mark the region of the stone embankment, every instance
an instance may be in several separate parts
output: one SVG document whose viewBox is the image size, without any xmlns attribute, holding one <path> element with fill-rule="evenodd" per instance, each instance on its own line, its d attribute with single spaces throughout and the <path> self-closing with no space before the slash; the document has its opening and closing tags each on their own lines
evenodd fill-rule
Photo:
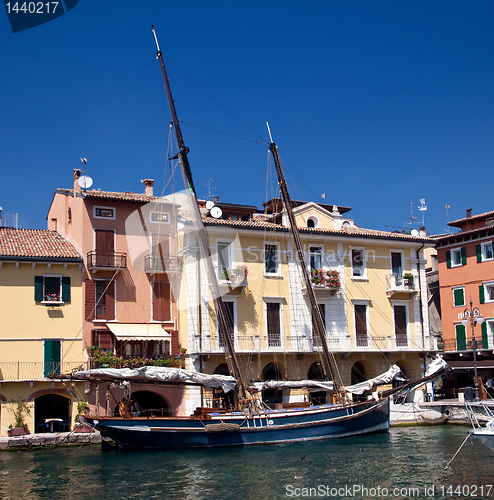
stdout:
<svg viewBox="0 0 494 500">
<path fill-rule="evenodd" d="M 61 432 L 63 433 L 49 433 L 29 434 L 21 436 L 11 437 L 0 437 L 0 450 L 8 451 L 15 449 L 43 447 L 50 447 L 62 445 L 74 445 L 87 443 L 90 444 L 96 444 L 101 443 L 102 438 L 98 431 L 94 431 L 89 433 Z"/>
</svg>

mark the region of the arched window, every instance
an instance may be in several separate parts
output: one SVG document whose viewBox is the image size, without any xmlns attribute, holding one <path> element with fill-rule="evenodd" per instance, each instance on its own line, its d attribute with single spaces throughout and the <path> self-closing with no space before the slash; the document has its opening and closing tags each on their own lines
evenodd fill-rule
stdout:
<svg viewBox="0 0 494 500">
<path fill-rule="evenodd" d="M 319 227 L 319 220 L 314 216 L 309 216 L 307 220 L 307 227 L 310 228 L 315 228 Z"/>
</svg>

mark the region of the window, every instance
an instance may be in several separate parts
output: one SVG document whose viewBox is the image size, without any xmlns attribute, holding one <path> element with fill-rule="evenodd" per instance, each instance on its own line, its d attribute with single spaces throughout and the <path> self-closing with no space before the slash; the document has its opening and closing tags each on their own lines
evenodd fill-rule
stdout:
<svg viewBox="0 0 494 500">
<path fill-rule="evenodd" d="M 264 273 L 267 275 L 280 275 L 280 252 L 278 243 L 264 243 Z"/>
<path fill-rule="evenodd" d="M 222 300 L 225 307 L 227 316 L 227 321 L 231 322 L 233 326 L 232 334 L 234 339 L 236 327 L 236 306 L 235 301 Z M 222 331 L 222 330 L 218 321 L 219 343 L 219 347 L 226 347 L 226 340 L 225 336 L 226 332 Z"/>
<path fill-rule="evenodd" d="M 171 321 L 171 311 L 170 288 L 170 283 L 168 282 L 156 281 L 152 283 L 152 317 L 153 321 Z"/>
<path fill-rule="evenodd" d="M 281 302 L 266 302 L 266 317 L 267 331 L 268 347 L 281 347 Z"/>
<path fill-rule="evenodd" d="M 156 212 L 151 212 L 151 222 L 160 223 L 168 223 L 169 221 L 169 215 L 168 213 Z"/>
<path fill-rule="evenodd" d="M 476 248 L 477 262 L 481 262 L 488 261 L 493 259 L 493 242 L 492 241 L 488 242 L 487 242 L 476 245 Z"/>
<path fill-rule="evenodd" d="M 95 320 L 104 320 L 108 321 L 115 320 L 115 285 L 114 281 L 102 280 L 94 280 L 95 290 Z"/>
<path fill-rule="evenodd" d="M 45 275 L 41 276 L 35 276 L 35 302 L 50 303 L 48 302 L 61 303 L 70 302 L 71 298 L 70 287 L 70 277 L 55 275 Z"/>
<path fill-rule="evenodd" d="M 454 249 L 446 251 L 446 259 L 448 268 L 461 266 L 467 264 L 466 250 L 465 246 L 461 248 Z"/>
<path fill-rule="evenodd" d="M 464 287 L 459 287 L 457 288 L 453 288 L 454 307 L 463 306 L 465 306 L 465 296 Z"/>
<path fill-rule="evenodd" d="M 356 337 L 356 347 L 368 347 L 368 304 L 354 304 L 355 331 Z"/>
<path fill-rule="evenodd" d="M 219 241 L 217 244 L 217 258 L 218 270 L 221 279 L 221 273 L 232 267 L 232 242 L 226 242 Z"/>
<path fill-rule="evenodd" d="M 44 356 L 43 357 L 43 376 L 45 377 L 51 374 L 60 374 L 61 372 L 60 368 L 61 360 L 61 340 L 44 340 L 43 343 Z"/>
<path fill-rule="evenodd" d="M 321 247 L 316 247 L 310 246 L 309 249 L 309 254 L 310 268 L 313 269 L 321 269 L 322 267 L 322 251 Z"/>
<path fill-rule="evenodd" d="M 482 325 L 482 349 L 486 349 L 494 347 L 494 320 L 490 319 L 485 321 Z"/>
<path fill-rule="evenodd" d="M 489 282 L 483 284 L 479 286 L 479 295 L 480 303 L 482 304 L 490 302 L 494 302 L 494 282 Z"/>
<path fill-rule="evenodd" d="M 456 347 L 458 351 L 461 351 L 466 350 L 467 346 L 466 339 L 466 329 L 464 325 L 462 324 L 457 324 L 456 326 L 455 324 L 456 342 Z"/>
<path fill-rule="evenodd" d="M 319 226 L 319 222 L 318 218 L 314 216 L 310 216 L 307 220 L 307 227 L 310 228 L 318 228 Z"/>
<path fill-rule="evenodd" d="M 115 208 L 103 207 L 99 207 L 95 206 L 94 209 L 94 217 L 96 218 L 111 219 L 115 219 Z"/>
<path fill-rule="evenodd" d="M 407 310 L 406 306 L 402 305 L 396 305 L 393 307 L 394 313 L 395 339 L 397 347 L 408 347 L 407 328 Z"/>
<path fill-rule="evenodd" d="M 315 321 L 313 317 L 312 321 L 313 321 L 312 335 L 313 339 L 313 345 L 316 346 L 322 346 L 322 342 L 314 327 L 314 325 Z M 319 310 L 321 315 L 324 328 L 326 331 L 326 305 L 324 304 L 318 304 Z"/>
<path fill-rule="evenodd" d="M 402 252 L 391 251 L 391 267 L 392 273 L 393 275 L 402 277 L 403 273 L 403 256 Z"/>
<path fill-rule="evenodd" d="M 351 249 L 352 269 L 352 277 L 365 277 L 365 249 Z"/>
</svg>

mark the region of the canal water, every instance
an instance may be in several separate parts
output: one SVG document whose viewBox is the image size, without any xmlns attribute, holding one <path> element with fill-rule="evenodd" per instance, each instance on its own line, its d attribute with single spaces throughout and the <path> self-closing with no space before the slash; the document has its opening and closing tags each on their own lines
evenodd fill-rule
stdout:
<svg viewBox="0 0 494 500">
<path fill-rule="evenodd" d="M 467 441 L 443 479 L 432 489 L 432 484 L 467 436 L 467 426 L 449 426 L 392 428 L 389 433 L 346 439 L 250 447 L 195 450 L 102 452 L 98 445 L 8 452 L 0 452 L 0 498 L 16 500 L 41 499 L 209 499 L 214 500 L 247 499 L 260 500 L 290 498 L 361 498 L 365 499 L 398 498 L 494 498 L 494 452 L 472 438 Z"/>
</svg>

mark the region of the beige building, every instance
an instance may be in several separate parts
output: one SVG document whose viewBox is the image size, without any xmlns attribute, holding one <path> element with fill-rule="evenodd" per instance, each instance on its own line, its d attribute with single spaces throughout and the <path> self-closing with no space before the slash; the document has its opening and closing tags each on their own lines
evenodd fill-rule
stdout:
<svg viewBox="0 0 494 500">
<path fill-rule="evenodd" d="M 24 400 L 31 413 L 24 419 L 31 433 L 49 430 L 50 424 L 46 425 L 45 420 L 55 418 L 51 426 L 58 430 L 70 430 L 77 411 L 76 403 L 85 398 L 84 385 L 80 383 L 68 386 L 50 377 L 82 366 L 84 359 L 82 345 L 81 277 L 82 259 L 74 247 L 55 231 L 39 230 L 29 230 L 0 227 L 0 302 L 1 306 L 0 351 L 0 435 L 7 436 L 7 428 L 14 425 L 15 401 Z"/>
<path fill-rule="evenodd" d="M 396 362 L 409 379 L 419 379 L 424 372 L 428 354 L 437 351 L 437 339 L 429 335 L 424 249 L 434 244 L 428 237 L 362 229 L 346 216 L 350 208 L 295 201 L 293 209 L 318 303 L 326 326 L 326 339 L 338 367 L 340 380 L 345 386 L 376 376 Z M 309 306 L 280 199 L 273 199 L 266 203 L 264 213 L 259 213 L 256 207 L 215 202 L 222 211 L 220 218 L 213 218 L 203 202 L 202 210 L 223 297 L 234 323 L 234 345 L 247 382 L 274 379 L 297 380 L 319 378 L 322 346 L 313 334 Z M 187 346 L 189 367 L 209 373 L 229 373 L 225 358 L 225 342 L 218 329 L 205 265 L 198 266 L 197 246 L 192 237 L 182 245 L 183 266 L 181 303 L 179 336 L 181 345 Z M 280 391 L 264 391 L 265 402 L 298 402 L 311 398 L 317 401 L 325 394 L 307 394 L 301 389 L 284 389 Z M 197 403 L 199 390 L 190 389 L 190 410 Z"/>
</svg>

